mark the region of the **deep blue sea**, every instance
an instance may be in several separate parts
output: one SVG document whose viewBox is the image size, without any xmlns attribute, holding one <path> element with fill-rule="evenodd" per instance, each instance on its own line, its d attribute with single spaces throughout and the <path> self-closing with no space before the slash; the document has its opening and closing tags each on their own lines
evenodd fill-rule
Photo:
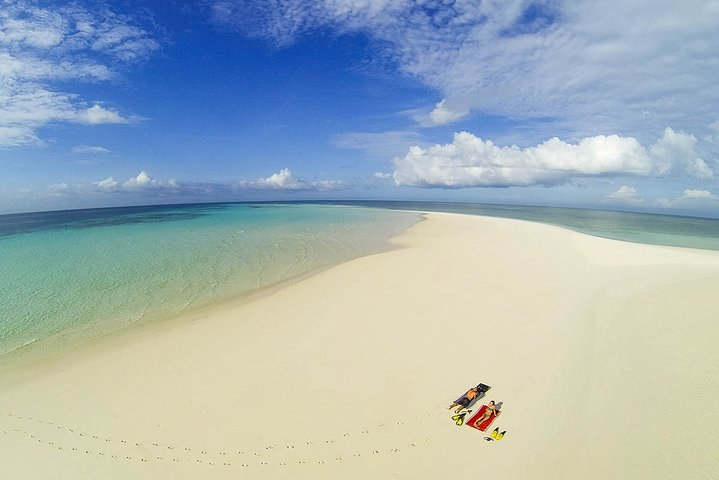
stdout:
<svg viewBox="0 0 719 480">
<path fill-rule="evenodd" d="M 67 344 L 102 335 L 136 323 L 164 319 L 253 293 L 259 290 L 354 258 L 386 249 L 388 240 L 420 220 L 417 211 L 438 211 L 521 219 L 557 225 L 593 235 L 628 241 L 719 250 L 719 220 L 672 216 L 558 208 L 509 206 L 457 203 L 400 202 L 312 202 L 308 203 L 240 203 L 131 207 L 0 215 L 0 355 L 37 342 Z"/>
</svg>

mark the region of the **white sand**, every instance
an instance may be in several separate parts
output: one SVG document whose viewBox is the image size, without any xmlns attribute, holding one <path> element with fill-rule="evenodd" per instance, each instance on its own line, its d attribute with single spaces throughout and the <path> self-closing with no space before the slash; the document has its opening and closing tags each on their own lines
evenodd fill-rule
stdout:
<svg viewBox="0 0 719 480">
<path fill-rule="evenodd" d="M 228 478 L 436 479 L 488 477 L 502 479 L 710 478 L 719 471 L 719 411 L 714 404 L 719 390 L 719 302 L 719 252 L 639 245 L 586 236 L 550 226 L 517 221 L 435 213 L 396 240 L 403 248 L 349 262 L 245 304 L 223 307 L 189 320 L 138 328 L 101 339 L 71 353 L 0 373 L 0 477 L 11 479 L 201 479 Z M 500 442 L 486 442 L 475 429 L 455 426 L 446 407 L 469 387 L 481 381 L 493 386 L 486 399 L 501 401 L 503 413 L 494 424 L 508 433 Z"/>
</svg>

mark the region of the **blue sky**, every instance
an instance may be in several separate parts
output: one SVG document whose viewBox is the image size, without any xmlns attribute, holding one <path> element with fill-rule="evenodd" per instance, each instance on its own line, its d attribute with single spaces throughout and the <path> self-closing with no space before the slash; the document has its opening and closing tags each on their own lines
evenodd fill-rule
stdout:
<svg viewBox="0 0 719 480">
<path fill-rule="evenodd" d="M 719 3 L 715 1 L 651 2 L 325 0 L 54 2 L 0 0 L 0 213 L 100 206 L 238 200 L 343 199 L 413 199 L 574 206 L 719 216 Z"/>
</svg>

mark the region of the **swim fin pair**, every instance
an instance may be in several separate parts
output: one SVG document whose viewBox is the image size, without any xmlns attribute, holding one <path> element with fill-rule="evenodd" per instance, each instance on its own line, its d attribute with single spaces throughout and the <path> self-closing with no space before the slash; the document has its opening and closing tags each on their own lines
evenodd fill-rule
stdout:
<svg viewBox="0 0 719 480">
<path fill-rule="evenodd" d="M 500 433 L 498 428 L 495 428 L 491 434 L 489 435 L 493 438 L 497 440 L 501 440 L 506 433 L 506 430 L 501 432 Z"/>
<path fill-rule="evenodd" d="M 451 417 L 453 421 L 454 419 L 456 424 L 456 425 L 460 426 L 463 425 L 465 416 L 466 416 L 466 413 L 460 413 L 462 414 L 458 414 Z"/>
</svg>

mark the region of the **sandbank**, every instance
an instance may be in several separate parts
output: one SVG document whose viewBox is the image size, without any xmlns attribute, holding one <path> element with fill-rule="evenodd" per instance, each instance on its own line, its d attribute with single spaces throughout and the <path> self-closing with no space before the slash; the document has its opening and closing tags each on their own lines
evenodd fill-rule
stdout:
<svg viewBox="0 0 719 480">
<path fill-rule="evenodd" d="M 635 244 L 592 237 L 556 227 L 521 221 L 430 212 L 425 219 L 394 240 L 397 249 L 347 262 L 248 302 L 218 307 L 185 320 L 129 330 L 94 341 L 69 352 L 0 371 L 0 471 L 5 479 L 241 478 L 426 479 L 491 477 L 504 479 L 709 478 L 719 470 L 719 412 L 713 404 L 719 390 L 719 302 L 719 252 Z M 503 403 L 496 426 L 508 432 L 501 441 L 484 441 L 482 432 L 454 424 L 447 408 L 452 400 L 480 381 L 493 386 L 486 397 Z"/>
</svg>

